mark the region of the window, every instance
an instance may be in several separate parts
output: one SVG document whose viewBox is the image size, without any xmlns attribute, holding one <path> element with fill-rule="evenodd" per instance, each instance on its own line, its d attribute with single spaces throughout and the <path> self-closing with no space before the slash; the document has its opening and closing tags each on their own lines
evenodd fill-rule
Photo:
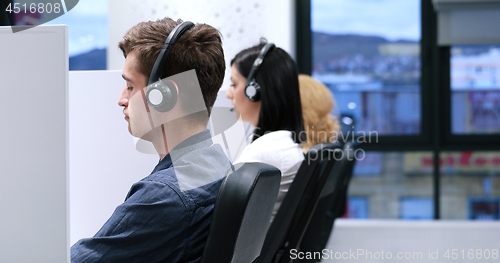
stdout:
<svg viewBox="0 0 500 263">
<path fill-rule="evenodd" d="M 368 205 L 367 198 L 365 197 L 349 197 L 348 200 L 347 211 L 345 216 L 346 218 L 350 218 L 363 219 L 368 218 Z"/>
<path fill-rule="evenodd" d="M 101 1 L 97 0 L 87 0 L 85 1 L 76 1 L 79 3 L 68 12 L 54 19 L 53 17 L 47 17 L 48 13 L 41 13 L 21 12 L 14 15 L 15 25 L 36 25 L 46 21 L 45 25 L 63 24 L 68 25 L 68 30 L 69 42 L 68 46 L 69 58 L 69 70 L 106 70 L 106 55 L 108 43 L 108 8 L 109 4 L 108 0 Z M 28 2 L 24 0 L 22 3 Z"/>
<path fill-rule="evenodd" d="M 350 182 L 349 191 L 348 218 L 409 219 L 433 219 L 432 186 L 432 153 L 428 152 L 367 152 L 364 158 L 359 158 L 356 162 L 353 173 L 353 177 Z M 424 201 L 411 201 L 413 200 L 426 200 Z M 361 195 L 364 199 L 358 199 Z"/>
<path fill-rule="evenodd" d="M 454 152 L 442 152 L 440 155 L 440 164 L 442 176 L 441 189 L 442 215 L 443 219 L 474 219 L 472 220 L 498 219 L 498 201 L 500 197 L 500 152 L 474 151 L 456 151 Z"/>
<path fill-rule="evenodd" d="M 500 199 L 496 198 L 469 198 L 469 209 L 468 218 L 474 220 L 496 220 L 500 219 Z"/>
<path fill-rule="evenodd" d="M 421 129 L 420 86 L 420 11 L 419 0 L 404 1 L 390 0 L 373 1 L 347 0 L 332 1 L 326 0 L 311 0 L 312 56 L 312 75 L 329 87 L 335 97 L 340 115 L 353 117 L 355 131 L 375 131 L 382 135 L 406 135 L 419 134 Z"/>
<path fill-rule="evenodd" d="M 495 212 L 499 186 L 497 177 L 500 167 L 494 166 L 497 157 L 484 158 L 485 154 L 495 155 L 500 149 L 500 39 L 494 26 L 499 22 L 500 3 L 479 4 L 474 1 L 431 1 L 415 0 L 407 1 L 385 0 L 370 1 L 352 0 L 296 0 L 297 10 L 296 36 L 305 36 L 296 40 L 297 62 L 301 73 L 310 74 L 326 84 L 335 96 L 341 121 L 346 117 L 353 119 L 356 135 L 361 131 L 376 131 L 380 135 L 375 143 L 362 142 L 360 147 L 368 152 L 365 161 L 356 164 L 349 191 L 350 197 L 366 197 L 369 218 L 496 219 Z M 473 168 L 467 168 L 459 163 L 466 161 L 466 155 L 472 156 Z M 417 216 L 409 210 L 421 210 Z M 471 174 L 467 169 L 476 171 Z"/>
<path fill-rule="evenodd" d="M 424 219 L 429 220 L 434 218 L 433 213 L 433 202 L 432 198 L 423 198 L 405 197 L 401 199 L 401 214 L 400 219 L 408 219 L 415 220 Z"/>
<path fill-rule="evenodd" d="M 473 46 L 455 46 L 451 47 L 450 67 L 451 82 L 452 132 L 455 134 L 483 134 L 500 133 L 500 45 L 477 45 Z"/>
</svg>

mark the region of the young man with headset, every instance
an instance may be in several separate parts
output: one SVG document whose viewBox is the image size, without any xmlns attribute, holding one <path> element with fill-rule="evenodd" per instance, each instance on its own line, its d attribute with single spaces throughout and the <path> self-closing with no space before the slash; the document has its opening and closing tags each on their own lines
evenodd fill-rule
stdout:
<svg viewBox="0 0 500 263">
<path fill-rule="evenodd" d="M 78 241 L 71 249 L 71 262 L 199 262 L 206 242 L 212 213 L 220 184 L 231 165 L 220 145 L 213 144 L 210 133 L 206 128 L 209 115 L 223 81 L 225 68 L 220 32 L 209 25 L 165 19 L 140 23 L 129 30 L 118 45 L 126 58 L 122 76 L 127 83 L 118 101 L 123 110 L 129 131 L 133 136 L 152 142 L 160 157 L 160 161 L 151 174 L 132 186 L 123 204 L 119 205 L 113 214 L 94 237 Z"/>
</svg>

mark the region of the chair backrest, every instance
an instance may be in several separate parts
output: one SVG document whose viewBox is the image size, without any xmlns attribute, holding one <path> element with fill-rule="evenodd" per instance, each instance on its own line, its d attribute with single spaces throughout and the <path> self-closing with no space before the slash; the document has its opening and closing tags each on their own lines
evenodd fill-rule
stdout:
<svg viewBox="0 0 500 263">
<path fill-rule="evenodd" d="M 330 178 L 332 178 L 330 185 L 325 187 L 315 210 L 305 231 L 299 246 L 300 251 L 320 252 L 325 248 L 333 228 L 334 220 L 344 215 L 346 208 L 347 195 L 348 185 L 351 178 L 354 165 L 356 160 L 355 155 L 358 145 L 349 142 L 344 145 L 342 155 L 338 159 L 331 172 Z M 315 260 L 305 260 L 298 260 L 298 262 L 319 262 L 319 259 Z"/>
<path fill-rule="evenodd" d="M 281 179 L 281 173 L 279 169 L 271 165 L 259 163 L 236 164 L 224 179 L 219 190 L 213 213 L 206 245 L 202 257 L 201 263 L 228 263 L 232 262 L 245 263 L 251 263 L 259 256 L 269 224 L 278 193 Z"/>
<path fill-rule="evenodd" d="M 342 190 L 344 185 L 347 169 L 350 165 L 355 160 L 354 156 L 355 152 L 352 148 L 352 143 L 347 142 L 342 149 L 337 148 L 332 151 L 333 157 L 333 162 L 331 159 L 327 160 L 327 168 L 321 173 L 318 184 L 317 184 L 311 197 L 307 202 L 304 212 L 295 218 L 297 222 L 295 227 L 291 229 L 287 243 L 283 250 L 282 255 L 279 262 L 283 263 L 287 262 L 291 262 L 290 252 L 293 248 L 299 250 L 299 246 L 306 232 L 310 225 L 311 220 L 316 213 L 323 215 L 326 211 L 322 211 L 316 210 L 318 206 L 325 197 L 336 196 Z M 312 252 L 322 252 L 320 251 L 309 251 Z M 312 224 L 316 224 L 319 222 L 315 222 Z"/>
<path fill-rule="evenodd" d="M 289 240 L 291 235 L 299 225 L 299 220 L 306 211 L 311 200 L 317 192 L 317 188 L 319 184 L 326 183 L 323 174 L 328 174 L 335 162 L 334 158 L 335 149 L 341 149 L 342 145 L 338 143 L 328 144 L 315 145 L 309 150 L 292 183 L 268 231 L 261 254 L 255 262 L 266 263 L 273 262 L 274 258 L 279 256 L 280 251 L 282 252 Z"/>
</svg>

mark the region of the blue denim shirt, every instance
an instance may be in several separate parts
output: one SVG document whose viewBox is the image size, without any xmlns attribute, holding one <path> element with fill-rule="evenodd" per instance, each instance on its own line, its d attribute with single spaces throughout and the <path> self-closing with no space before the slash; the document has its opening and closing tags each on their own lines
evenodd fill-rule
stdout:
<svg viewBox="0 0 500 263">
<path fill-rule="evenodd" d="M 220 146 L 212 142 L 210 134 L 208 130 L 191 137 L 179 144 L 162 159 L 149 176 L 134 184 L 131 188 L 123 204 L 119 205 L 112 215 L 94 237 L 80 240 L 71 247 L 71 262 L 75 263 L 86 262 L 144 262 L 150 263 L 159 262 L 199 262 L 206 242 L 210 222 L 217 194 L 223 178 L 230 167 L 230 163 Z"/>
</svg>

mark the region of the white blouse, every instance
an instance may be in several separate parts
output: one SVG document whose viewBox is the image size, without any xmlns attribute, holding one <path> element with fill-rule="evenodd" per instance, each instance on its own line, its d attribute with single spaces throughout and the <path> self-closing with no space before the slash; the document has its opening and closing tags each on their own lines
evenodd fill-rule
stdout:
<svg viewBox="0 0 500 263">
<path fill-rule="evenodd" d="M 281 183 L 276 203 L 273 212 L 273 219 L 282 202 L 301 164 L 304 159 L 304 155 L 301 149 L 301 146 L 293 141 L 291 131 L 281 130 L 264 134 L 264 135 L 258 138 L 250 144 L 245 147 L 235 163 L 256 162 L 266 163 L 277 167 L 282 173 Z"/>
</svg>

